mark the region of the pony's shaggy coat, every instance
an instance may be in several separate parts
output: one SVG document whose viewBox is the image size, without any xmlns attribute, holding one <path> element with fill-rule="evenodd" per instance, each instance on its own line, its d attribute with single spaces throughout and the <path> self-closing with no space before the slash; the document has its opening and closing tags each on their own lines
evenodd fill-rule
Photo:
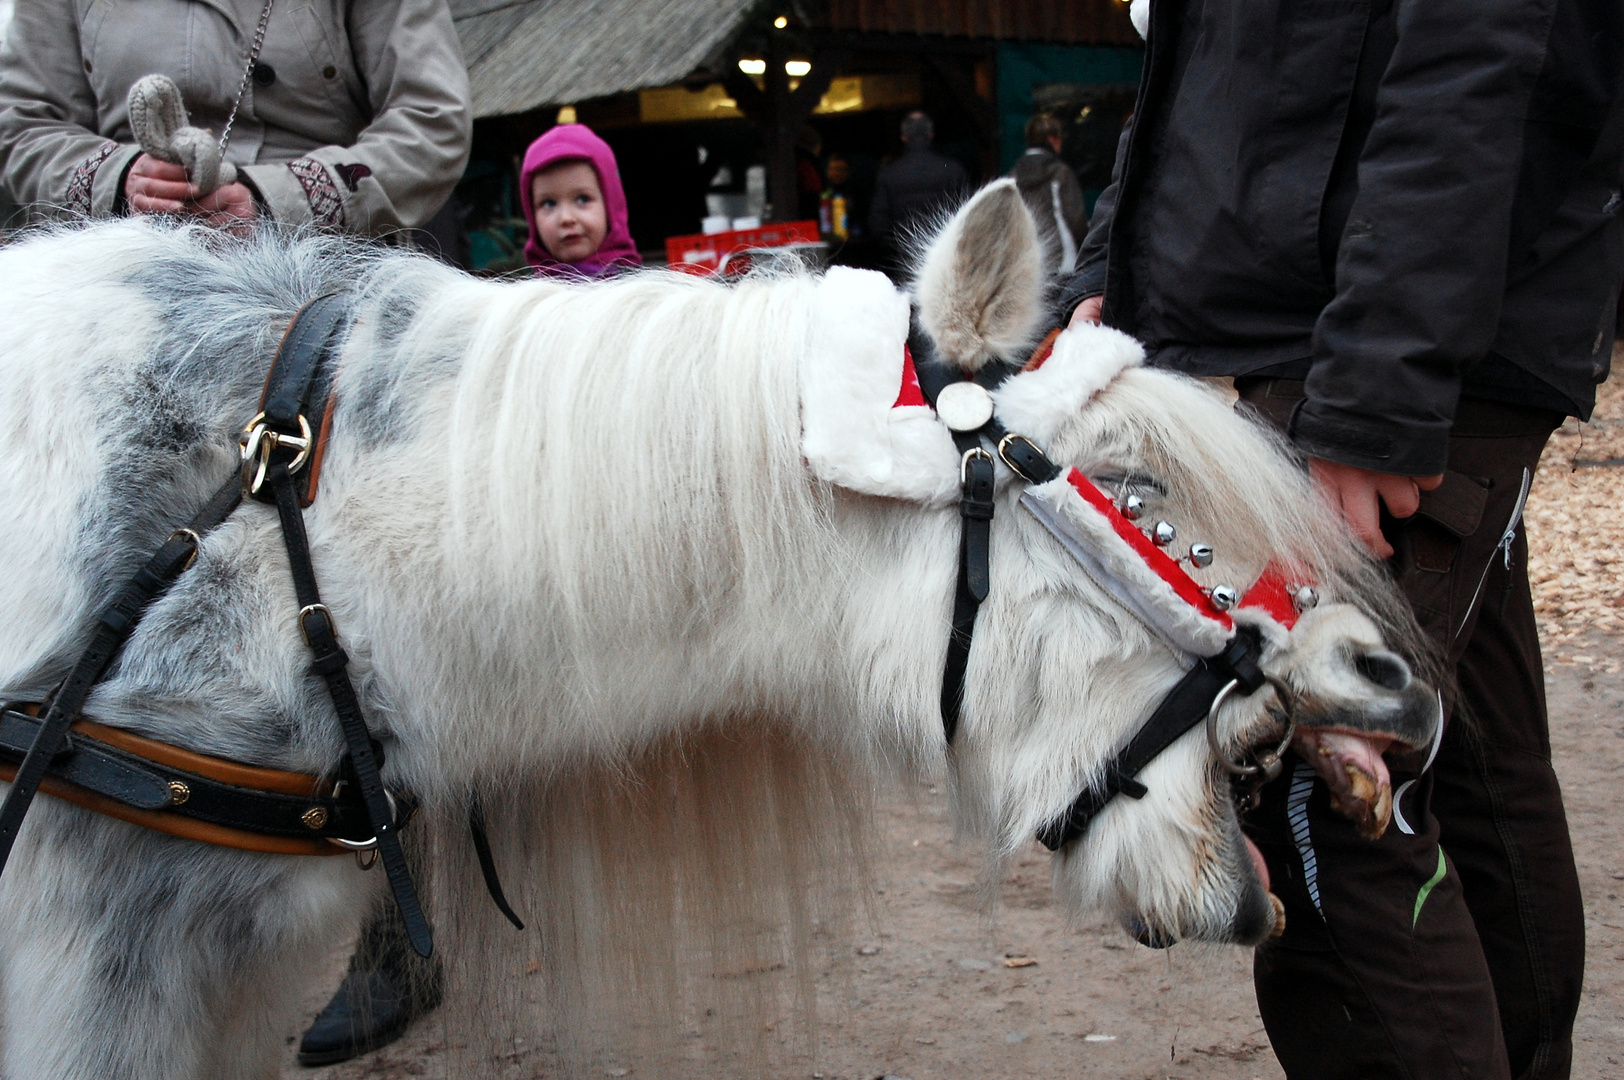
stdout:
<svg viewBox="0 0 1624 1080">
<path fill-rule="evenodd" d="M 424 800 L 413 841 L 446 965 L 454 1075 L 479 1075 L 489 1050 L 522 1033 L 580 1065 L 611 1044 L 662 1038 L 708 1009 L 746 1033 L 787 1006 L 810 1016 L 813 960 L 863 905 L 865 806 L 877 777 L 947 775 L 963 825 L 988 840 L 994 869 L 1090 782 L 1186 662 L 1087 580 L 1004 483 L 993 538 L 993 593 L 979 615 L 960 736 L 948 754 L 937 709 L 958 543 L 956 456 L 920 410 L 891 428 L 908 306 L 878 275 L 775 276 L 724 284 L 656 272 L 593 285 L 477 282 L 429 262 L 318 239 L 223 241 L 201 231 L 128 222 L 33 237 L 0 252 L 0 508 L 13 538 L 0 594 L 0 691 L 36 701 L 64 674 L 100 601 L 235 468 L 234 433 L 253 411 L 275 341 L 299 304 L 334 287 L 352 291 L 355 317 L 337 364 L 335 430 L 307 521 L 317 570 L 386 759 L 385 779 Z M 267 1077 L 307 981 L 354 932 L 381 884 L 348 860 L 257 856 L 180 841 L 41 797 L 0 880 L 6 1075 L 19 1079 Z M 1000 407 L 1063 462 L 1139 485 L 1153 513 L 1220 551 L 1202 581 L 1247 584 L 1273 558 L 1312 573 L 1328 599 L 1289 635 L 1275 631 L 1267 663 L 1357 729 L 1398 698 L 1357 678 L 1352 656 L 1405 632 L 1390 591 L 1321 512 L 1283 449 L 1202 384 L 1142 369 L 1128 339 L 1101 331 L 1063 335 L 1048 368 L 1005 384 Z M 196 565 L 152 610 L 86 711 L 101 720 L 200 751 L 277 768 L 331 773 L 343 752 L 338 727 L 305 652 L 274 510 L 249 502 L 205 540 Z M 1060 894 L 1184 937 L 1252 942 L 1273 924 L 1219 775 L 1197 731 L 1145 770 L 1150 798 L 1115 801 L 1055 864 Z M 1039 282 L 1026 273 L 1031 226 L 1000 184 L 958 213 L 934 247 L 916 297 L 945 354 L 970 369 L 1032 337 Z M 487 809 L 510 896 L 532 927 L 519 935 L 487 903 L 465 838 L 465 805 L 476 791 Z M 1231 709 L 1227 737 L 1256 742 L 1274 726 L 1258 700 Z M 847 375 L 882 389 L 878 412 L 832 384 Z"/>
</svg>

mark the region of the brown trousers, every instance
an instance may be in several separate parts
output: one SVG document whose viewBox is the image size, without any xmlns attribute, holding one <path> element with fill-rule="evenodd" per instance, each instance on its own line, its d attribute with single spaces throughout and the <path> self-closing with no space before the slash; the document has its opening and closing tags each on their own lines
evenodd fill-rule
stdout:
<svg viewBox="0 0 1624 1080">
<path fill-rule="evenodd" d="M 1293 758 L 1244 825 L 1263 852 L 1288 915 L 1285 935 L 1256 952 L 1254 978 L 1259 1008 L 1277 1056 L 1291 1080 L 1478 1079 L 1558 1080 L 1570 1075 L 1572 1026 L 1579 1002 L 1584 960 L 1583 910 L 1559 786 L 1551 765 L 1542 665 L 1527 572 L 1527 543 L 1520 521 L 1502 543 L 1550 433 L 1562 418 L 1555 413 L 1466 399 L 1461 402 L 1452 431 L 1445 482 L 1410 520 L 1383 519 L 1383 530 L 1397 551 L 1390 565 L 1426 633 L 1444 654 L 1459 693 L 1446 696 L 1447 727 L 1435 760 L 1424 773 L 1394 771 L 1395 821 L 1379 841 L 1367 842 L 1330 808 L 1326 789 L 1305 764 Z M 1244 401 L 1282 429 L 1303 394 L 1299 380 L 1236 380 Z"/>
</svg>

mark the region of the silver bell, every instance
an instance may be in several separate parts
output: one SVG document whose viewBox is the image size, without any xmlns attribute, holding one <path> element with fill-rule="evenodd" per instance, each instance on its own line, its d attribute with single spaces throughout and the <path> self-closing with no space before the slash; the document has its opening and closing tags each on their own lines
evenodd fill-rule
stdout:
<svg viewBox="0 0 1624 1080">
<path fill-rule="evenodd" d="M 1227 611 L 1233 608 L 1239 603 L 1240 595 L 1232 586 L 1220 585 L 1213 588 L 1210 593 L 1210 598 L 1214 607 L 1221 611 Z"/>
<path fill-rule="evenodd" d="M 1139 496 L 1130 494 L 1121 502 L 1121 512 L 1123 517 L 1130 521 L 1137 520 L 1142 514 L 1144 505 L 1143 501 Z"/>
<path fill-rule="evenodd" d="M 1294 607 L 1300 614 L 1317 606 L 1319 599 L 1316 589 L 1309 585 L 1303 585 L 1296 588 L 1292 595 Z"/>
<path fill-rule="evenodd" d="M 1211 565 L 1214 559 L 1214 550 L 1210 545 L 1203 543 L 1195 543 L 1190 546 L 1188 558 L 1192 565 L 1197 568 L 1205 568 Z"/>
<path fill-rule="evenodd" d="M 1155 525 L 1151 537 L 1154 543 L 1160 547 L 1165 547 L 1171 544 L 1176 538 L 1176 529 L 1171 523 L 1164 521 L 1158 521 Z"/>
</svg>

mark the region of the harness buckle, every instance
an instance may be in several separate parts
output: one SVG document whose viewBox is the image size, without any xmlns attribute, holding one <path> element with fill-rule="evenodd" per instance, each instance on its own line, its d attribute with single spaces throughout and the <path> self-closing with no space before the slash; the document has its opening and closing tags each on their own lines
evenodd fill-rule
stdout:
<svg viewBox="0 0 1624 1080">
<path fill-rule="evenodd" d="M 999 439 L 997 446 L 999 456 L 1010 470 L 1027 482 L 1033 484 L 1040 484 L 1052 479 L 1059 471 L 1038 446 L 1025 436 L 1014 432 L 1008 432 Z M 1049 475 L 1041 474 L 1045 469 Z"/>
<path fill-rule="evenodd" d="M 378 845 L 378 838 L 374 836 L 364 841 L 353 841 L 337 837 L 327 837 L 328 842 L 355 853 L 359 865 L 361 854 L 365 852 L 376 852 Z M 390 809 L 391 824 L 398 824 L 399 812 L 395 796 L 385 787 L 384 794 Z M 334 785 L 333 796 L 335 800 L 346 781 L 340 780 Z M 370 869 L 370 860 L 362 869 Z"/>
<path fill-rule="evenodd" d="M 970 477 L 969 472 L 973 462 L 984 461 L 990 465 L 994 460 L 991 454 L 983 447 L 975 446 L 965 451 L 961 458 L 961 466 L 960 470 L 961 488 L 967 487 L 970 483 Z"/>
<path fill-rule="evenodd" d="M 308 462 L 314 443 L 311 426 L 302 412 L 297 418 L 300 434 L 294 435 L 271 429 L 265 422 L 265 412 L 259 412 L 245 427 L 239 436 L 244 487 L 248 494 L 257 495 L 263 486 L 273 453 L 276 449 L 287 449 L 294 452 L 294 457 L 287 467 L 290 474 L 296 473 Z"/>
</svg>

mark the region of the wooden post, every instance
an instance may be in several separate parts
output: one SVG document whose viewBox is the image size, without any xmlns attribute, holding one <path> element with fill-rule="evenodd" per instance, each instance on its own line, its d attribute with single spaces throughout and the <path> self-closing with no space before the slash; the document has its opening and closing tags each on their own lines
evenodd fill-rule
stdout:
<svg viewBox="0 0 1624 1080">
<path fill-rule="evenodd" d="M 788 57 L 780 36 L 772 35 L 767 55 L 763 89 L 733 65 L 723 83 L 742 113 L 760 129 L 766 145 L 768 196 L 772 206 L 771 221 L 791 221 L 797 217 L 798 187 L 795 146 L 798 133 L 827 90 L 845 56 L 844 52 L 819 52 L 812 55 L 811 70 L 792 91 L 783 66 Z"/>
</svg>

